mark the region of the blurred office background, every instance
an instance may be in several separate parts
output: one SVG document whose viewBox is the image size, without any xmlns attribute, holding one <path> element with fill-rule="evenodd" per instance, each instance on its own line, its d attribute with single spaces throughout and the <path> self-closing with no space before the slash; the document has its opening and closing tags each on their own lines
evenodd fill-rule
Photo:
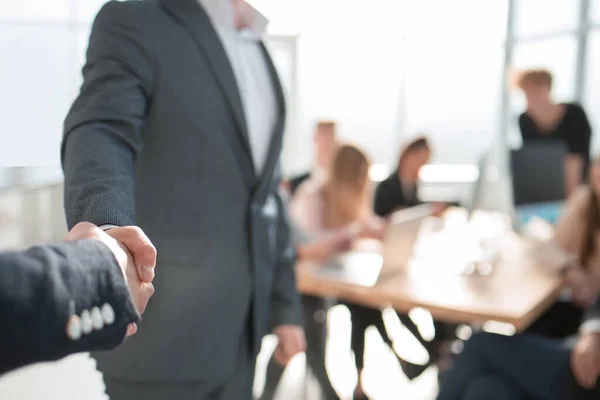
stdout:
<svg viewBox="0 0 600 400">
<path fill-rule="evenodd" d="M 338 120 L 342 137 L 363 146 L 374 159 L 374 180 L 382 177 L 395 165 L 400 144 L 416 134 L 427 133 L 435 147 L 433 164 L 475 165 L 483 154 L 493 148 L 500 178 L 508 176 L 504 159 L 508 148 L 520 146 L 517 118 L 525 103 L 521 93 L 508 90 L 511 69 L 543 66 L 555 75 L 554 95 L 558 101 L 579 101 L 587 112 L 595 131 L 600 125 L 600 41 L 600 0 L 251 0 L 271 21 L 267 42 L 279 70 L 288 98 L 289 113 L 283 163 L 286 174 L 300 173 L 312 164 L 312 134 L 315 121 L 323 117 Z M 60 241 L 66 231 L 62 207 L 62 191 L 59 153 L 63 119 L 80 86 L 85 49 L 94 15 L 106 0 L 3 0 L 0 9 L 0 248 L 16 248 L 42 241 Z M 591 154 L 600 151 L 600 143 L 594 134 Z"/>
<path fill-rule="evenodd" d="M 475 164 L 484 151 L 492 147 L 502 154 L 507 146 L 520 146 L 516 120 L 525 103 L 520 93 L 507 91 L 507 73 L 517 67 L 546 67 L 555 75 L 555 95 L 558 100 L 582 102 L 595 127 L 599 117 L 594 111 L 600 106 L 599 64 L 600 58 L 600 0 L 492 0 L 483 2 L 476 0 L 374 0 L 367 2 L 356 0 L 252 0 L 253 4 L 271 18 L 268 41 L 287 92 L 290 113 L 283 162 L 285 172 L 291 174 L 304 170 L 312 163 L 311 138 L 314 121 L 322 116 L 339 121 L 342 136 L 363 146 L 374 157 L 376 179 L 395 163 L 400 143 L 418 133 L 429 133 L 436 150 L 434 164 Z M 60 202 L 57 194 L 48 192 L 48 184 L 60 182 L 59 149 L 63 119 L 81 83 L 81 70 L 92 20 L 105 0 L 23 0 L 0 2 L 0 73 L 1 79 L 0 104 L 0 185 L 5 195 L 16 187 L 26 186 L 30 194 L 25 215 L 36 215 L 42 209 L 54 210 Z M 17 239 L 15 224 L 12 235 L 2 242 L 6 247 L 59 236 L 60 226 L 50 232 L 38 232 L 32 227 Z M 2 208 L 5 215 L 11 208 L 14 215 L 5 221 L 19 220 L 23 201 L 14 199 Z M 43 199 L 34 199 L 31 190 L 44 192 Z M 600 143 L 594 139 L 591 151 L 596 152 Z"/>
</svg>

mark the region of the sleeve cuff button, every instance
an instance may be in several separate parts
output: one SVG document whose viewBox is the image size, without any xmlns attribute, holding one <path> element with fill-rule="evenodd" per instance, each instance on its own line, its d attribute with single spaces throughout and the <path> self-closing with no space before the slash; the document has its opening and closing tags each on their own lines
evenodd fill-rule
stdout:
<svg viewBox="0 0 600 400">
<path fill-rule="evenodd" d="M 68 320 L 66 330 L 67 335 L 71 340 L 76 341 L 80 339 L 82 335 L 82 326 L 80 317 L 75 315 L 71 315 Z"/>
<path fill-rule="evenodd" d="M 91 333 L 93 329 L 93 325 L 92 316 L 88 310 L 83 310 L 80 316 L 80 320 L 81 330 L 83 334 L 87 334 Z"/>
<path fill-rule="evenodd" d="M 101 330 L 104 326 L 104 318 L 99 308 L 98 307 L 94 307 L 91 311 L 91 319 L 93 326 L 95 330 Z"/>
<path fill-rule="evenodd" d="M 105 303 L 102 307 L 102 308 L 101 312 L 103 321 L 105 325 L 110 325 L 114 323 L 115 321 L 115 314 L 113 309 L 111 305 L 107 303 Z"/>
</svg>

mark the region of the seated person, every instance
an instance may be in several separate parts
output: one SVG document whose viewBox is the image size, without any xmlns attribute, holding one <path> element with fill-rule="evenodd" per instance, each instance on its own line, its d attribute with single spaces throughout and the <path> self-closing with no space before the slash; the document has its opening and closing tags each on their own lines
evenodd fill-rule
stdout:
<svg viewBox="0 0 600 400">
<path fill-rule="evenodd" d="M 565 338 L 574 334 L 577 330 L 584 311 L 594 300 L 600 291 L 600 158 L 593 161 L 590 167 L 589 178 L 589 183 L 578 188 L 569 199 L 566 205 L 565 210 L 558 222 L 552 247 L 545 246 L 540 250 L 541 256 L 548 260 L 548 266 L 553 268 L 559 273 L 563 273 L 570 292 L 570 297 L 556 303 L 529 328 L 528 332 L 541 334 L 559 338 Z"/>
<path fill-rule="evenodd" d="M 417 196 L 419 173 L 420 169 L 429 162 L 431 155 L 431 149 L 427 139 L 423 137 L 418 137 L 407 144 L 401 152 L 397 167 L 390 176 L 377 187 L 374 200 L 374 211 L 378 216 L 388 218 L 394 211 L 421 204 Z M 398 317 L 403 324 L 427 350 L 431 363 L 440 361 L 440 354 L 449 340 L 454 339 L 455 326 L 434 321 L 435 336 L 432 342 L 426 341 L 421 335 L 417 326 L 408 315 L 399 313 Z M 441 204 L 436 206 L 436 213 L 442 213 L 445 207 Z M 426 369 L 422 367 L 421 372 Z"/>
<path fill-rule="evenodd" d="M 382 238 L 385 230 L 385 222 L 371 213 L 371 183 L 368 175 L 370 162 L 362 151 L 352 145 L 342 145 L 334 157 L 329 178 L 321 183 L 309 181 L 299 188 L 291 203 L 290 209 L 291 217 L 301 231 L 309 233 L 317 242 L 342 236 L 350 240 L 360 237 Z M 384 341 L 391 346 L 392 342 L 386 331 L 380 310 L 367 308 L 347 303 L 352 319 L 352 334 L 351 345 L 354 352 L 359 374 L 359 384 L 355 393 L 355 398 L 366 398 L 362 390 L 361 377 L 364 358 L 364 335 L 367 327 L 373 325 L 378 329 Z M 411 364 L 399 359 L 403 368 L 409 368 Z"/>
<path fill-rule="evenodd" d="M 550 72 L 546 70 L 524 70 L 518 76 L 515 85 L 524 92 L 527 103 L 527 110 L 518 118 L 523 141 L 557 140 L 564 142 L 567 147 L 568 154 L 565 164 L 566 169 L 565 182 L 568 196 L 572 195 L 579 184 L 583 182 L 589 161 L 591 133 L 591 128 L 585 112 L 579 105 L 572 103 L 556 103 L 551 97 L 552 82 L 553 78 Z"/>
<path fill-rule="evenodd" d="M 329 168 L 337 146 L 337 124 L 333 121 L 322 120 L 318 122 L 314 132 L 313 140 L 314 156 L 315 158 L 312 170 L 290 178 L 288 182 L 289 189 L 289 193 L 293 196 L 302 183 L 310 179 L 315 180 L 322 180 L 326 179 Z"/>
<path fill-rule="evenodd" d="M 441 388 L 438 400 L 590 400 L 600 399 L 600 318 L 600 297 L 589 311 L 580 329 L 580 336 L 573 342 L 527 334 L 512 337 L 486 333 L 478 333 L 466 342 L 464 350 L 458 357 Z"/>
</svg>

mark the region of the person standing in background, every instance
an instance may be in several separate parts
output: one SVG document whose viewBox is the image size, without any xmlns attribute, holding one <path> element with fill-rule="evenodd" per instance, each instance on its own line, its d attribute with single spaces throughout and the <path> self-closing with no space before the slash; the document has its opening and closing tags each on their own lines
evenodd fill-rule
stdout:
<svg viewBox="0 0 600 400">
<path fill-rule="evenodd" d="M 90 37 L 82 88 L 65 121 L 62 160 L 65 177 L 65 207 L 69 227 L 80 221 L 90 221 L 113 235 L 114 226 L 137 225 L 151 238 L 158 251 L 160 268 L 154 284 L 161 289 L 147 310 L 138 335 L 111 354 L 94 354 L 111 400 L 186 400 L 190 399 L 249 400 L 252 395 L 255 361 L 263 336 L 271 331 L 280 339 L 276 352 L 284 363 L 305 348 L 299 300 L 295 287 L 294 252 L 290 247 L 286 211 L 278 192 L 285 111 L 284 95 L 274 66 L 261 38 L 269 21 L 243 0 L 110 1 L 97 14 Z"/>
<path fill-rule="evenodd" d="M 327 120 L 322 120 L 317 123 L 313 136 L 314 154 L 314 165 L 312 170 L 289 179 L 289 186 L 290 194 L 293 196 L 302 183 L 312 178 L 320 181 L 326 179 L 328 171 L 337 147 L 337 126 L 336 122 Z"/>
<path fill-rule="evenodd" d="M 523 91 L 527 102 L 527 110 L 519 116 L 519 125 L 522 137 L 524 143 L 538 141 L 556 140 L 563 142 L 566 146 L 568 154 L 565 162 L 566 196 L 571 196 L 579 184 L 584 181 L 590 158 L 591 127 L 585 112 L 580 105 L 573 103 L 556 103 L 551 96 L 553 77 L 549 71 L 542 69 L 531 69 L 522 71 L 516 76 L 516 86 Z"/>
</svg>

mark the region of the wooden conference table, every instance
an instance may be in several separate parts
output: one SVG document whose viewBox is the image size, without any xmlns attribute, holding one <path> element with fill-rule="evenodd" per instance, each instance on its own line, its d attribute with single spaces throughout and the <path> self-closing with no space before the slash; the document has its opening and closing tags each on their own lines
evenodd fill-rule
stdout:
<svg viewBox="0 0 600 400">
<path fill-rule="evenodd" d="M 307 261 L 299 262 L 296 268 L 298 286 L 301 293 L 323 297 L 331 297 L 367 306 L 383 308 L 389 306 L 400 312 L 407 312 L 416 307 L 427 309 L 435 319 L 456 323 L 477 324 L 494 321 L 512 324 L 518 333 L 523 331 L 559 297 L 563 286 L 562 280 L 539 264 L 533 257 L 532 245 L 512 231 L 507 231 L 497 238 L 495 246 L 498 257 L 491 274 L 486 276 L 449 273 L 428 271 L 424 268 L 403 268 L 392 270 L 383 269 L 375 285 L 367 287 L 349 283 L 314 272 L 321 266 L 317 261 Z"/>
</svg>

